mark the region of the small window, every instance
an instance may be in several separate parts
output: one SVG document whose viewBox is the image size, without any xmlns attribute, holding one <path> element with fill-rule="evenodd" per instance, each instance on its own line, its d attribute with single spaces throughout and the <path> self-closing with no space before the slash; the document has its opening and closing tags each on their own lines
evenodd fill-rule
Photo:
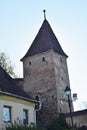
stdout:
<svg viewBox="0 0 87 130">
<path fill-rule="evenodd" d="M 23 122 L 25 125 L 28 124 L 28 110 L 24 109 L 23 110 Z"/>
<path fill-rule="evenodd" d="M 39 101 L 40 101 L 38 94 L 36 97 L 35 95 L 35 99 L 39 102 L 37 104 L 36 102 L 35 108 L 36 110 L 40 108 L 40 104 L 41 105 Z"/>
<path fill-rule="evenodd" d="M 31 65 L 31 61 L 29 61 L 29 65 Z"/>
<path fill-rule="evenodd" d="M 45 57 L 42 57 L 42 61 L 44 62 L 45 61 Z"/>
<path fill-rule="evenodd" d="M 9 106 L 4 106 L 3 109 L 3 121 L 6 122 L 11 122 L 11 107 Z"/>
<path fill-rule="evenodd" d="M 37 96 L 39 95 L 35 96 L 35 98 L 38 102 L 39 100 L 39 96 Z"/>
<path fill-rule="evenodd" d="M 61 77 L 62 82 L 63 81 L 63 77 Z"/>
<path fill-rule="evenodd" d="M 60 61 L 63 62 L 63 60 L 60 56 Z"/>
</svg>

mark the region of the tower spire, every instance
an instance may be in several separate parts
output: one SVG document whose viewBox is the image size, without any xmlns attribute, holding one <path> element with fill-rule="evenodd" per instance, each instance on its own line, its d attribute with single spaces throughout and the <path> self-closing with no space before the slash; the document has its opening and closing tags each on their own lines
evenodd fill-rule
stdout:
<svg viewBox="0 0 87 130">
<path fill-rule="evenodd" d="M 43 10 L 44 14 L 44 21 L 46 18 L 46 12 L 45 14 L 46 10 Z"/>
</svg>

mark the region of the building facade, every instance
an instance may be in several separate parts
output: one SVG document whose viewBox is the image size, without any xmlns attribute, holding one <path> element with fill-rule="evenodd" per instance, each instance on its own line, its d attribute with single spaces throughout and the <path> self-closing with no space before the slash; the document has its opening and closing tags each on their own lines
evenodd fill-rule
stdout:
<svg viewBox="0 0 87 130">
<path fill-rule="evenodd" d="M 73 112 L 72 111 L 73 123 L 74 125 L 78 127 L 84 127 L 82 128 L 86 127 L 87 130 L 87 109 L 82 110 Z M 71 114 L 67 113 L 65 114 L 65 118 L 68 124 L 71 125 L 71 120 L 70 115 Z"/>
<path fill-rule="evenodd" d="M 31 124 L 36 125 L 36 109 L 35 107 L 37 103 L 38 105 L 38 101 L 32 98 L 28 95 L 27 95 L 25 91 L 22 90 L 20 86 L 18 86 L 14 80 L 15 79 L 12 79 L 0 66 L 0 129 L 4 129 L 4 128 L 12 123 L 16 123 L 15 122 L 20 125 L 21 124 L 27 125 L 30 126 Z"/>
<path fill-rule="evenodd" d="M 38 96 L 38 97 L 42 104 L 41 110 L 37 113 L 39 122 L 40 120 L 40 124 L 49 125 L 53 119 L 54 119 L 59 116 L 60 113 L 65 113 L 69 112 L 69 109 L 67 101 L 66 103 L 67 98 L 65 93 L 64 91 L 66 86 L 68 86 L 70 87 L 68 71 L 67 64 L 67 57 L 68 57 L 63 50 L 52 29 L 49 23 L 45 18 L 43 22 L 43 23 L 33 42 L 25 55 L 21 60 L 23 63 L 24 89 L 26 92 L 34 98 Z M 72 108 L 73 110 L 73 105 Z"/>
<path fill-rule="evenodd" d="M 19 98 L 3 94 L 0 94 L 0 129 L 4 128 L 12 123 L 17 123 L 18 125 L 25 124 L 29 126 L 30 125 L 33 123 L 35 126 L 36 124 L 36 112 L 34 108 L 35 108 L 35 103 Z"/>
</svg>

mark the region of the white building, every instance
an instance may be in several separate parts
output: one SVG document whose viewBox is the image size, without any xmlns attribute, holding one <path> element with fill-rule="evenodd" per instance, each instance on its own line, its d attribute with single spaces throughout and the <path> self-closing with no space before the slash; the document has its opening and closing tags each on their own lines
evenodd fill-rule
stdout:
<svg viewBox="0 0 87 130">
<path fill-rule="evenodd" d="M 15 79 L 12 79 L 0 66 L 0 129 L 3 128 L 9 124 L 12 123 L 17 122 L 15 123 L 21 124 L 19 123 L 24 124 L 30 125 L 32 124 L 36 125 L 36 114 L 35 105 L 39 102 L 31 98 L 18 86 L 14 80 Z"/>
</svg>

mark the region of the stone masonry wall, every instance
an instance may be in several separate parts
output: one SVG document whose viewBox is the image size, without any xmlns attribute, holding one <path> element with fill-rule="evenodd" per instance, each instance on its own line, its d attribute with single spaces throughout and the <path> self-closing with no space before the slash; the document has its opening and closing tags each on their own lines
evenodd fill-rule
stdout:
<svg viewBox="0 0 87 130">
<path fill-rule="evenodd" d="M 24 59 L 23 63 L 24 77 L 24 90 L 28 93 L 35 98 L 35 96 L 39 96 L 40 100 L 42 104 L 42 106 L 41 110 L 37 113 L 38 115 L 38 120 L 39 120 L 41 124 L 48 125 L 54 118 L 58 117 L 58 116 L 60 112 L 64 112 L 68 111 L 68 104 L 66 103 L 60 104 L 61 92 L 64 99 L 64 87 L 65 89 L 66 85 L 69 85 L 69 79 L 67 78 L 68 76 L 67 70 L 67 66 L 64 58 L 61 56 L 57 54 L 55 54 L 51 49 L 50 51 L 43 53 Z M 62 71 L 66 71 L 66 74 L 64 75 Z M 66 65 L 61 65 L 62 63 Z M 64 60 L 64 62 L 61 61 Z M 61 81 L 62 79 L 63 83 Z"/>
<path fill-rule="evenodd" d="M 58 111 L 62 112 L 60 113 L 65 113 L 69 112 L 68 102 L 67 101 L 67 97 L 64 91 L 66 86 L 70 86 L 69 77 L 67 65 L 66 57 L 64 56 L 58 55 L 57 53 L 53 53 L 53 60 L 55 71 L 56 83 L 57 93 L 58 99 L 57 100 L 59 105 L 58 109 L 60 109 Z M 72 105 L 72 112 L 73 110 L 73 103 Z"/>
<path fill-rule="evenodd" d="M 58 116 L 57 103 L 56 90 L 56 86 L 55 73 L 52 59 L 52 55 L 51 52 L 49 53 L 44 53 L 41 55 L 39 55 L 27 58 L 25 62 L 24 60 L 24 87 L 25 91 L 29 93 L 29 95 L 33 96 L 34 98 L 38 95 L 41 101 L 42 105 L 42 107 L 39 113 L 38 114 L 38 119 L 40 120 L 41 124 L 47 124 L 45 125 L 50 124 L 48 123 L 57 116 Z M 44 56 L 45 60 L 43 62 L 43 58 Z"/>
</svg>

